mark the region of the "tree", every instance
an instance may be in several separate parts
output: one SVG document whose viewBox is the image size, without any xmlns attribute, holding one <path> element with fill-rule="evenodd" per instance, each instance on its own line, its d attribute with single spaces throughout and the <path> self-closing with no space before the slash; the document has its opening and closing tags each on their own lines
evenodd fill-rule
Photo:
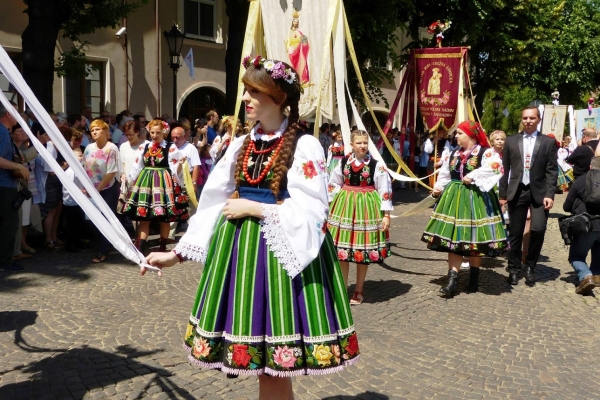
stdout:
<svg viewBox="0 0 600 400">
<path fill-rule="evenodd" d="M 84 66 L 86 42 L 81 41 L 80 36 L 93 33 L 96 29 L 110 27 L 115 28 L 126 15 L 139 7 L 141 3 L 148 0 L 142 0 L 129 4 L 121 0 L 23 0 L 27 7 L 25 11 L 29 18 L 29 23 L 22 35 L 22 52 L 23 74 L 26 81 L 42 105 L 49 111 L 53 109 L 52 98 L 52 90 L 55 71 L 60 74 L 81 75 L 86 73 Z M 73 43 L 72 49 L 62 54 L 55 65 L 54 53 L 56 40 L 62 31 L 62 38 L 69 38 Z"/>
<path fill-rule="evenodd" d="M 600 87 L 600 25 L 596 22 L 600 20 L 600 0 L 566 0 L 560 14 L 554 23 L 557 34 L 543 41 L 540 45 L 543 51 L 537 63 L 530 65 L 519 78 L 527 85 L 534 87 L 541 93 L 552 93 L 556 87 L 559 91 L 561 104 L 569 104 L 584 107 L 581 97 Z"/>
</svg>

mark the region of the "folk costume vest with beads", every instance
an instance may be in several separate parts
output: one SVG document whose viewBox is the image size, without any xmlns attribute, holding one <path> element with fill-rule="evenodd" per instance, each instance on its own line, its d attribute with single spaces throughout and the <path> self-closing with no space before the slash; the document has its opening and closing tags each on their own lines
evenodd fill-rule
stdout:
<svg viewBox="0 0 600 400">
<path fill-rule="evenodd" d="M 354 165 L 355 156 L 344 157 L 341 161 L 341 166 L 345 185 L 354 186 L 374 186 L 374 177 L 376 169 L 377 161 L 368 154 L 366 156 L 358 166 Z"/>
<path fill-rule="evenodd" d="M 466 151 L 462 152 L 458 149 L 453 150 L 450 156 L 450 176 L 452 180 L 462 181 L 463 177 L 472 171 L 480 167 L 483 154 L 487 148 L 476 145 L 471 151 Z"/>
<path fill-rule="evenodd" d="M 344 151 L 344 146 L 342 145 L 340 146 L 332 146 L 331 151 L 333 157 L 343 157 L 345 156 Z"/>
<path fill-rule="evenodd" d="M 158 148 L 153 148 L 150 143 L 146 144 L 144 151 L 144 163 L 146 167 L 162 168 L 169 169 L 169 157 L 168 157 L 170 146 L 171 148 L 171 142 L 166 142 L 166 145 L 163 149 L 159 144 Z"/>
</svg>

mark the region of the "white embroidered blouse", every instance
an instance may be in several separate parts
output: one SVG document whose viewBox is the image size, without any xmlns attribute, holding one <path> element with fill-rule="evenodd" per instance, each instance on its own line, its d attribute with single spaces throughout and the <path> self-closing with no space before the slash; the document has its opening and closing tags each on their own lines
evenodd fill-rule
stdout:
<svg viewBox="0 0 600 400">
<path fill-rule="evenodd" d="M 298 139 L 292 165 L 287 174 L 287 189 L 290 196 L 280 204 L 263 204 L 262 230 L 269 247 L 291 278 L 295 277 L 317 257 L 325 236 L 324 227 L 328 213 L 327 188 L 327 176 L 323 151 L 319 141 L 314 136 L 304 135 Z M 244 141 L 245 135 L 232 140 L 226 153 L 216 165 L 208 178 L 199 200 L 198 211 L 189 221 L 189 228 L 176 247 L 175 252 L 183 257 L 204 263 L 216 225 L 220 219 L 225 202 L 234 192 L 236 163 Z M 255 140 L 273 140 L 281 136 L 287 126 L 287 119 L 273 135 L 261 135 L 256 132 L 260 125 L 255 126 L 249 134 Z"/>
<path fill-rule="evenodd" d="M 485 192 L 492 190 L 499 181 L 503 174 L 502 157 L 492 148 L 488 148 L 483 153 L 480 167 L 475 169 L 464 176 L 470 178 L 474 184 L 481 190 Z M 449 152 L 444 155 L 442 159 L 443 163 L 433 189 L 443 190 L 447 184 L 451 181 L 450 168 L 450 158 L 453 152 Z M 474 156 L 482 149 L 478 144 L 471 154 Z M 454 154 L 457 154 L 459 150 Z"/>
<path fill-rule="evenodd" d="M 136 159 L 134 161 L 128 176 L 129 182 L 136 182 L 138 175 L 145 168 L 144 159 L 144 152 L 148 141 L 138 147 Z M 168 153 L 168 160 L 169 168 L 175 180 L 182 182 L 177 174 L 180 163 L 181 155 L 177 147 L 174 143 L 171 143 Z M 164 139 L 160 145 L 163 149 L 167 147 L 167 143 Z M 149 142 L 149 146 L 152 146 L 152 142 Z"/>
</svg>

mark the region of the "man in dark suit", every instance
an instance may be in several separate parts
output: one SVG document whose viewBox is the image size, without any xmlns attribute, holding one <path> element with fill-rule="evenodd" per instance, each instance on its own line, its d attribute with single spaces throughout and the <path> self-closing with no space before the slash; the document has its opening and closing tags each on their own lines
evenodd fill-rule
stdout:
<svg viewBox="0 0 600 400">
<path fill-rule="evenodd" d="M 582 144 L 576 147 L 572 154 L 567 157 L 565 161 L 573 166 L 573 174 L 575 179 L 589 171 L 592 158 L 594 155 L 599 142 L 595 128 L 587 128 L 583 130 Z"/>
<path fill-rule="evenodd" d="M 543 245 L 549 211 L 552 207 L 557 184 L 557 148 L 555 140 L 539 133 L 537 127 L 540 121 L 540 114 L 538 108 L 530 106 L 522 110 L 522 117 L 523 131 L 506 139 L 503 154 L 504 174 L 500 181 L 499 188 L 500 205 L 504 207 L 507 203 L 510 223 L 509 228 L 510 249 L 508 257 L 509 284 L 514 285 L 518 284 L 519 272 L 523 272 L 526 283 L 531 284 L 535 283 L 535 267 Z M 528 210 L 531 209 L 531 236 L 524 266 L 522 264 L 522 246 L 523 236 Z"/>
</svg>

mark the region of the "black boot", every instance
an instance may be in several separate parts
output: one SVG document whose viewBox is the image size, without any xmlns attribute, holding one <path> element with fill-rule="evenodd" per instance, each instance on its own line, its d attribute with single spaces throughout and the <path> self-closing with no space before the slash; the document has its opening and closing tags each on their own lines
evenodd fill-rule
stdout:
<svg viewBox="0 0 600 400">
<path fill-rule="evenodd" d="M 141 253 L 145 256 L 149 255 L 148 254 L 147 249 L 148 251 L 148 244 L 146 239 L 138 239 L 137 244 L 137 246 Z"/>
<path fill-rule="evenodd" d="M 470 277 L 468 286 L 467 290 L 473 293 L 478 291 L 478 282 L 480 270 L 480 268 L 471 266 L 470 271 Z"/>
<path fill-rule="evenodd" d="M 453 270 L 449 270 L 448 273 L 448 282 L 447 286 L 440 288 L 440 292 L 448 296 L 452 297 L 456 293 L 458 284 L 458 272 Z"/>
<path fill-rule="evenodd" d="M 160 237 L 159 242 L 159 251 L 162 252 L 166 252 L 167 250 L 166 251 L 167 242 L 167 238 L 164 238 Z"/>
</svg>

